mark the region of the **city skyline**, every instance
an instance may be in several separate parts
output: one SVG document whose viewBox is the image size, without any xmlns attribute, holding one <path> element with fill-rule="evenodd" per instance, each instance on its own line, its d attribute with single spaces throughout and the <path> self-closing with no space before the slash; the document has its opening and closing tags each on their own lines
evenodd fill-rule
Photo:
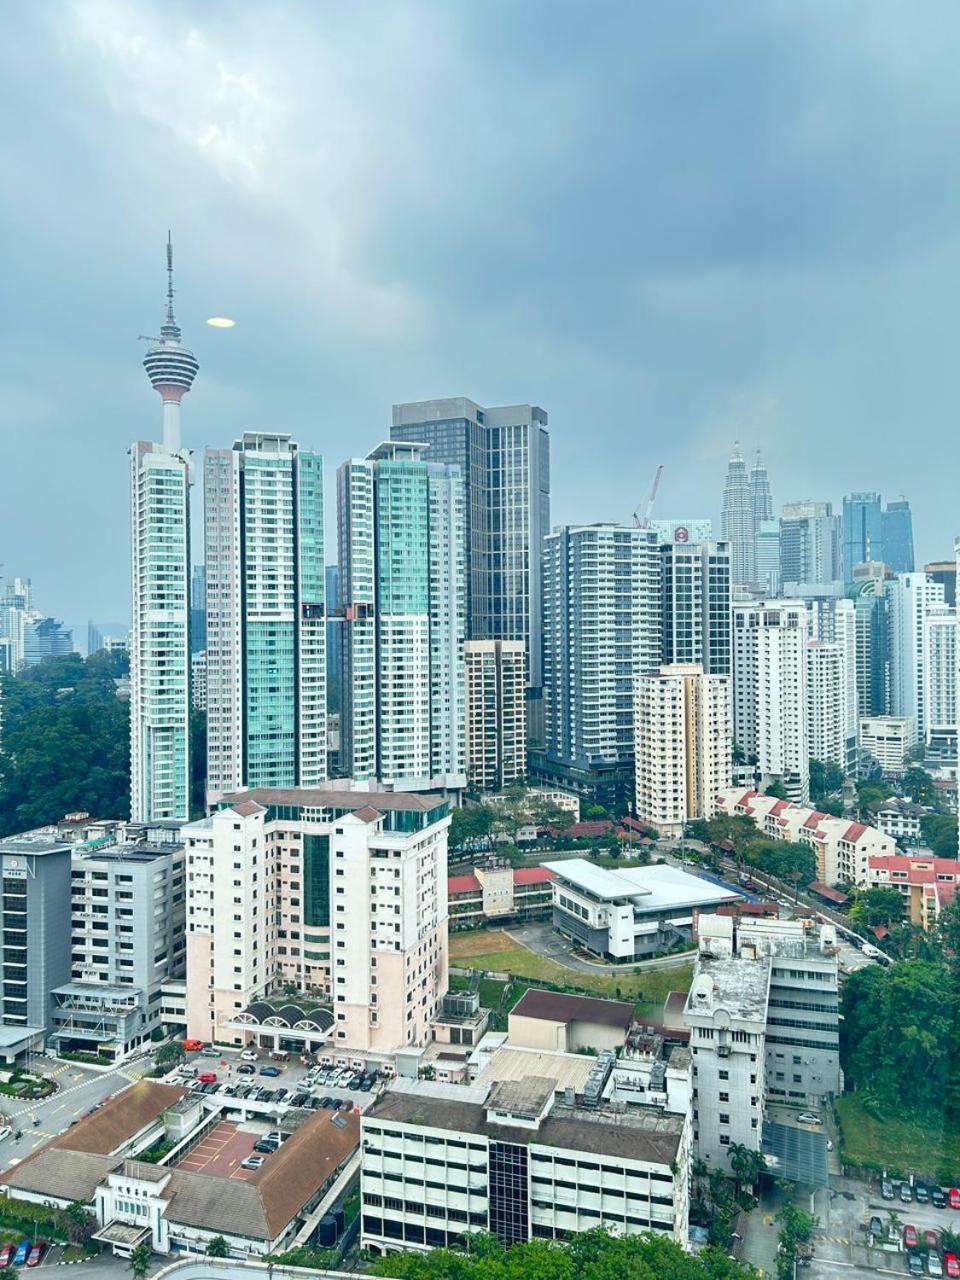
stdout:
<svg viewBox="0 0 960 1280">
<path fill-rule="evenodd" d="M 19 249 L 8 269 L 2 366 L 7 476 L 38 476 L 63 519 L 30 523 L 31 483 L 4 486 L 0 533 L 6 573 L 32 576 L 40 596 L 79 633 L 95 599 L 105 618 L 127 616 L 122 452 L 151 422 L 135 341 L 153 304 L 160 243 L 172 225 L 179 255 L 177 312 L 206 371 L 192 395 L 189 447 L 226 447 L 270 411 L 274 425 L 330 459 L 388 434 L 391 404 L 437 396 L 472 396 L 482 403 L 538 403 L 551 414 L 554 524 L 630 517 L 659 462 L 666 464 L 657 512 L 719 515 L 719 488 L 733 439 L 762 450 L 778 501 L 831 500 L 863 488 L 913 500 L 918 563 L 948 557 L 954 531 L 948 467 L 923 469 L 953 414 L 946 311 L 957 257 L 955 202 L 937 159 L 950 143 L 955 92 L 943 54 L 956 14 L 932 5 L 921 20 L 883 5 L 852 9 L 844 20 L 748 5 L 674 41 L 676 18 L 655 12 L 605 11 L 595 28 L 572 8 L 484 9 L 455 20 L 429 5 L 319 21 L 305 5 L 280 25 L 244 5 L 166 24 L 157 5 L 82 4 L 61 9 L 62 22 L 22 9 L 12 17 L 1 94 L 34 114 L 36 128 L 5 140 L 7 168 L 25 175 L 4 206 L 2 232 Z M 467 67 L 482 90 L 451 113 L 430 111 L 440 84 Z M 468 149 L 471 179 L 495 197 L 466 211 L 449 200 Z M 47 214 L 69 199 L 71 219 L 55 238 Z M 362 72 L 341 70 L 358 41 L 369 46 Z M 566 114 L 543 148 L 543 122 L 561 100 Z M 222 313 L 238 319 L 232 332 L 207 330 L 204 319 Z M 691 77 L 712 86 L 695 100 L 675 88 Z M 823 110 L 840 123 L 825 142 L 814 123 Z M 417 104 L 397 90 L 413 77 L 425 88 Z M 329 521 L 334 504 L 330 471 L 324 492 Z M 509 186 L 509 213 L 494 193 Z M 338 74 L 316 77 L 317 61 Z"/>
</svg>

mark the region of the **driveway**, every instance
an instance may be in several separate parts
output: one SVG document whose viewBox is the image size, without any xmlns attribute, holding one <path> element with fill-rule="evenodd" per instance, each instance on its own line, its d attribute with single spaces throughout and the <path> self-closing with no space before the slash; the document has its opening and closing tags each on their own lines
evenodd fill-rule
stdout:
<svg viewBox="0 0 960 1280">
<path fill-rule="evenodd" d="M 533 923 L 514 927 L 507 927 L 502 930 L 528 949 L 576 972 L 614 977 L 618 973 L 631 973 L 635 970 L 671 968 L 691 963 L 694 957 L 690 952 L 615 965 L 598 960 L 589 960 L 576 953 L 571 942 L 557 933 L 550 923 Z"/>
</svg>

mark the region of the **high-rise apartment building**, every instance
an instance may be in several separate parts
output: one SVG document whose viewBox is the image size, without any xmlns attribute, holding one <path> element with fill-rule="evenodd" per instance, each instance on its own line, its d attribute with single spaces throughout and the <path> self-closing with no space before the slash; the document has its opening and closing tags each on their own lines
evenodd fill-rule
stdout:
<svg viewBox="0 0 960 1280">
<path fill-rule="evenodd" d="M 662 658 L 664 663 L 697 663 L 710 675 L 729 675 L 731 671 L 731 570 L 730 551 L 727 543 L 706 541 L 698 542 L 664 540 L 661 534 L 661 612 Z"/>
<path fill-rule="evenodd" d="M 847 751 L 847 656 L 842 643 L 814 639 L 807 642 L 807 684 L 809 751 L 810 758 L 825 763 L 832 763 L 847 771 L 849 764 Z"/>
<path fill-rule="evenodd" d="M 6 583 L 3 595 L 0 599 L 0 637 L 8 641 L 10 672 L 18 672 L 25 663 L 25 629 L 27 618 L 32 612 L 32 588 L 30 579 L 14 578 Z"/>
<path fill-rule="evenodd" d="M 342 669 L 342 630 L 343 622 L 341 609 L 339 567 L 336 563 L 325 567 L 325 596 L 327 615 L 326 646 L 327 695 L 328 711 L 332 714 L 340 714 L 342 702 L 340 684 Z"/>
<path fill-rule="evenodd" d="M 892 502 L 888 502 L 881 518 L 883 560 L 894 573 L 912 573 L 915 568 L 915 561 L 911 510 L 909 502 L 905 498 Z"/>
<path fill-rule="evenodd" d="M 807 702 L 810 710 L 811 758 L 826 759 L 818 754 L 827 741 L 820 736 L 823 715 L 832 722 L 835 714 L 839 716 L 839 734 L 843 744 L 835 761 L 851 777 L 857 769 L 859 712 L 857 681 L 858 661 L 856 609 L 853 600 L 831 594 L 813 595 L 814 588 L 808 588 L 810 594 L 803 600 L 808 609 L 811 641 L 826 645 L 836 652 L 834 658 L 822 653 L 815 658 L 808 657 L 808 676 L 813 666 L 817 667 L 823 680 Z M 835 690 L 827 704 L 823 699 L 830 687 Z M 824 592 L 842 584 L 825 584 Z"/>
<path fill-rule="evenodd" d="M 883 545 L 882 512 L 880 494 L 875 492 L 856 492 L 844 497 L 842 517 L 843 547 L 843 575 L 845 583 L 849 586 L 854 582 L 854 569 L 856 565 L 871 561 L 883 561 Z"/>
<path fill-rule="evenodd" d="M 730 546 L 732 582 L 735 586 L 752 582 L 755 574 L 755 533 L 753 495 L 746 466 L 737 441 L 728 464 L 723 497 L 721 525 L 721 539 Z"/>
<path fill-rule="evenodd" d="M 190 471 L 189 452 L 181 446 L 180 411 L 182 396 L 190 390 L 200 365 L 191 351 L 183 346 L 173 310 L 172 250 L 168 239 L 167 252 L 168 287 L 166 317 L 156 342 L 149 348 L 143 362 L 151 383 L 161 397 L 163 414 L 162 442 L 138 442 L 130 449 L 132 518 L 132 621 L 130 639 L 131 814 L 135 821 L 188 818 L 190 797 Z"/>
<path fill-rule="evenodd" d="M 784 505 L 780 520 L 780 582 L 787 595 L 802 594 L 802 588 L 797 592 L 798 584 L 827 584 L 843 579 L 842 534 L 840 518 L 832 513 L 832 505 L 828 502 L 803 501 Z"/>
<path fill-rule="evenodd" d="M 365 458 L 351 458 L 338 469 L 339 568 L 343 623 L 341 769 L 358 784 L 375 783 L 399 790 L 460 789 L 465 785 L 463 648 L 465 619 L 463 481 L 457 467 L 428 461 L 423 445 L 386 441 Z"/>
<path fill-rule="evenodd" d="M 924 659 L 924 640 L 925 616 L 928 609 L 945 604 L 942 584 L 933 582 L 923 573 L 898 574 L 887 586 L 890 624 L 891 694 L 891 713 L 895 716 L 912 718 L 915 722 L 918 742 L 925 743 L 927 736 L 926 673 Z"/>
<path fill-rule="evenodd" d="M 781 777 L 790 799 L 802 804 L 809 796 L 809 756 L 807 686 L 807 643 L 809 627 L 808 611 L 802 602 L 781 600 L 733 604 L 733 635 L 734 741 L 748 757 L 756 757 L 758 770 L 766 778 Z"/>
<path fill-rule="evenodd" d="M 930 580 L 941 584 L 944 588 L 944 599 L 946 604 L 952 607 L 956 605 L 957 595 L 956 591 L 957 579 L 957 572 L 955 564 L 952 560 L 930 562 L 924 566 L 924 570 Z"/>
<path fill-rule="evenodd" d="M 547 413 L 533 405 L 483 407 L 464 397 L 393 405 L 392 440 L 428 444 L 427 462 L 458 466 L 462 478 L 464 515 L 466 639 L 522 640 L 526 646 L 529 695 L 528 733 L 535 742 L 542 736 L 541 696 L 542 540 L 550 528 L 550 475 Z"/>
<path fill-rule="evenodd" d="M 473 790 L 500 790 L 522 780 L 526 774 L 526 651 L 523 641 L 487 641 L 466 641 L 464 648 L 466 690 L 465 703 L 466 784 Z"/>
<path fill-rule="evenodd" d="M 193 564 L 191 578 L 190 624 L 192 653 L 196 654 L 206 649 L 206 577 L 204 564 Z"/>
<path fill-rule="evenodd" d="M 330 1047 L 389 1053 L 408 1047 L 425 1045 L 447 989 L 447 834 L 450 806 L 440 797 L 327 789 L 255 789 L 232 798 L 209 817 L 184 827 L 188 892 L 186 1014 L 188 1035 L 211 1041 L 243 1044 L 249 1036 L 294 1038 L 309 1048 Z M 273 1005 L 296 1006 L 290 985 L 309 998 L 302 1018 L 272 1023 Z"/>
<path fill-rule="evenodd" d="M 246 786 L 313 786 L 326 779 L 326 628 L 324 593 L 322 458 L 301 448 L 286 434 L 248 431 L 229 449 L 207 449 L 204 472 L 207 620 L 207 787 L 210 800 Z"/>
<path fill-rule="evenodd" d="M 771 518 L 758 523 L 755 532 L 755 546 L 754 561 L 755 565 L 754 586 L 764 594 L 772 597 L 780 592 L 780 526 L 778 521 Z"/>
<path fill-rule="evenodd" d="M 935 742 L 955 753 L 958 720 L 960 715 L 957 692 L 958 676 L 957 615 L 955 607 L 943 604 L 929 607 L 925 612 L 923 622 L 923 643 L 924 701 L 923 720 L 928 744 Z"/>
<path fill-rule="evenodd" d="M 592 779 L 611 771 L 622 771 L 626 799 L 632 789 L 634 749 L 634 689 L 637 678 L 660 667 L 660 552 L 654 531 L 611 524 L 557 527 L 544 543 L 544 695 L 547 765 L 559 767 L 558 779 L 565 770 Z"/>
<path fill-rule="evenodd" d="M 730 783 L 732 745 L 729 676 L 705 674 L 701 666 L 693 664 L 663 665 L 657 673 L 639 676 L 636 684 L 635 725 L 636 812 L 639 819 L 652 825 L 663 836 L 681 835 L 685 822 L 714 815 L 714 796 Z"/>
</svg>

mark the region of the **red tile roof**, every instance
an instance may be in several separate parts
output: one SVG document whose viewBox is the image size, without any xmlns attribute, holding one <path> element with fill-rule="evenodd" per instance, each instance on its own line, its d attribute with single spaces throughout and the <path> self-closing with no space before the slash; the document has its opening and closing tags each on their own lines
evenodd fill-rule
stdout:
<svg viewBox="0 0 960 1280">
<path fill-rule="evenodd" d="M 843 837 L 843 840 L 855 843 L 861 839 L 866 832 L 870 829 L 865 825 L 858 823 L 853 823 L 847 829 Z"/>
<path fill-rule="evenodd" d="M 821 882 L 815 881 L 809 885 L 809 890 L 825 900 L 840 905 L 846 904 L 849 900 L 848 896 L 839 891 Z"/>
<path fill-rule="evenodd" d="M 545 867 L 532 867 L 514 869 L 513 878 L 515 885 L 526 885 L 548 883 L 555 879 L 555 873 Z"/>
<path fill-rule="evenodd" d="M 779 799 L 774 803 L 769 812 L 769 816 L 775 816 L 780 814 L 785 808 L 794 807 L 788 800 Z"/>
<path fill-rule="evenodd" d="M 813 811 L 803 824 L 803 829 L 813 829 L 817 828 L 821 820 L 828 816 L 822 812 Z"/>
<path fill-rule="evenodd" d="M 481 892 L 481 883 L 473 873 L 448 877 L 448 896 L 468 892 Z"/>
</svg>

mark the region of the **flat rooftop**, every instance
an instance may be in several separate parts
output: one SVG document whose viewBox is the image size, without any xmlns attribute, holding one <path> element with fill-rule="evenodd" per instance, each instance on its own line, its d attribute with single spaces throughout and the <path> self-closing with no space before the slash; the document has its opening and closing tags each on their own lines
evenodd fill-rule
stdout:
<svg viewBox="0 0 960 1280">
<path fill-rule="evenodd" d="M 521 1081 L 531 1076 L 553 1080 L 557 1091 L 570 1087 L 581 1093 L 596 1060 L 592 1055 L 568 1053 L 509 1046 L 509 1044 L 495 1051 L 490 1061 L 476 1080 L 476 1087 L 489 1087 L 499 1082 L 512 1081 Z"/>
<path fill-rule="evenodd" d="M 379 811 L 395 810 L 429 812 L 450 802 L 444 797 L 397 792 L 356 791 L 332 788 L 257 788 L 225 796 L 225 802 L 231 804 L 251 800 L 265 807 L 284 806 L 321 809 L 326 808 L 353 811 L 369 806 Z"/>
<path fill-rule="evenodd" d="M 770 977 L 770 960 L 768 956 L 756 959 L 737 956 L 713 958 L 701 953 L 698 959 L 694 979 L 687 997 L 685 1013 L 709 1017 L 721 1009 L 742 1019 L 764 1021 L 766 1014 Z"/>
<path fill-rule="evenodd" d="M 68 842 L 44 836 L 36 837 L 25 835 L 10 837 L 0 841 L 0 855 L 13 855 L 32 856 L 65 851 L 70 851 L 72 847 Z"/>
<path fill-rule="evenodd" d="M 137 844 L 110 845 L 101 849 L 92 848 L 88 849 L 81 847 L 74 850 L 83 862 L 94 862 L 137 863 L 148 864 L 164 858 L 169 858 L 175 853 L 181 850 L 183 846 L 177 842 L 161 845 Z"/>
<path fill-rule="evenodd" d="M 634 1005 L 627 1002 L 567 994 L 534 988 L 529 988 L 511 1011 L 511 1015 L 564 1023 L 583 1021 L 626 1031 L 633 1019 Z"/>
<path fill-rule="evenodd" d="M 556 875 L 557 880 L 564 881 L 600 901 L 621 901 L 632 899 L 637 910 L 645 913 L 679 907 L 717 904 L 737 900 L 738 893 L 666 864 L 620 870 L 612 870 L 596 866 L 585 859 L 572 859 L 542 864 Z"/>
</svg>

